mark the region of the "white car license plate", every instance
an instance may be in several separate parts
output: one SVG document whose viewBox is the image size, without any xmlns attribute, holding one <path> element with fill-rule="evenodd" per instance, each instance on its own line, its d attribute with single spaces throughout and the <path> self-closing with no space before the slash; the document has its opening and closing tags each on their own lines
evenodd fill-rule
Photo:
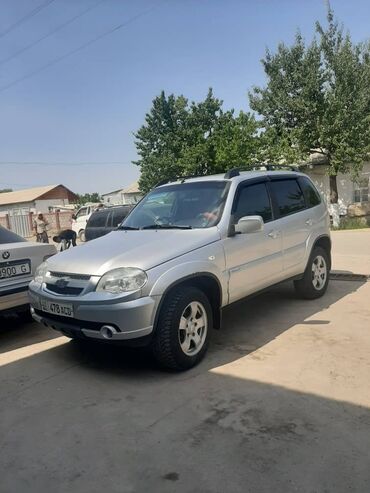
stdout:
<svg viewBox="0 0 370 493">
<path fill-rule="evenodd" d="M 43 299 L 42 298 L 40 302 L 41 304 L 41 310 L 45 312 L 61 316 L 73 318 L 74 314 L 73 313 L 73 308 L 72 304 L 67 304 L 63 303 L 53 302 Z"/>
<path fill-rule="evenodd" d="M 6 279 L 29 274 L 31 273 L 30 263 L 27 259 L 27 261 L 0 263 L 0 279 Z"/>
</svg>

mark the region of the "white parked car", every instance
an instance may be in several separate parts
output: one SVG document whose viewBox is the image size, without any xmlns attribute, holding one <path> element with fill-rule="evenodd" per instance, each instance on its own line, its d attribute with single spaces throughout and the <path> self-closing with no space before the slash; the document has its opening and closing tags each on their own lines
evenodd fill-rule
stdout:
<svg viewBox="0 0 370 493">
<path fill-rule="evenodd" d="M 10 311 L 25 315 L 25 317 L 29 317 L 28 286 L 34 274 L 37 267 L 48 258 L 56 253 L 55 245 L 32 242 L 27 241 L 22 237 L 0 226 L 0 314 Z"/>
<path fill-rule="evenodd" d="M 92 205 L 87 205 L 80 207 L 78 211 L 72 216 L 72 224 L 71 229 L 76 232 L 77 236 L 78 236 L 79 240 L 83 242 L 86 241 L 85 234 L 86 226 L 89 219 L 92 214 L 97 208 L 97 204 Z"/>
</svg>

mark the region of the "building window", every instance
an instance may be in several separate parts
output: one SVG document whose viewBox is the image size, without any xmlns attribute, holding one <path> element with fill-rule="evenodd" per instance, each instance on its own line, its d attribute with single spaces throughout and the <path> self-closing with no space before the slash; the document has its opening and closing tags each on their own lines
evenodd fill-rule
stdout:
<svg viewBox="0 0 370 493">
<path fill-rule="evenodd" d="M 365 202 L 369 202 L 369 195 L 370 197 L 369 188 L 369 178 L 367 177 L 363 177 L 358 180 L 358 182 L 353 186 L 355 186 L 354 193 L 354 202 L 360 203 Z"/>
</svg>

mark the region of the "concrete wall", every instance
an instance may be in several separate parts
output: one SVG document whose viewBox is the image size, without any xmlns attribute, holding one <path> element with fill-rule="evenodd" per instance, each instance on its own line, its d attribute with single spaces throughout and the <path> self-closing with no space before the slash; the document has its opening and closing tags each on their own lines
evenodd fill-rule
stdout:
<svg viewBox="0 0 370 493">
<path fill-rule="evenodd" d="M 35 208 L 35 203 L 33 202 L 23 202 L 25 203 L 20 203 L 8 205 L 1 205 L 0 208 L 0 216 L 4 216 L 9 213 L 14 214 L 26 214 L 31 210 L 29 209 Z"/>
<path fill-rule="evenodd" d="M 49 212 L 49 207 L 52 206 L 63 206 L 69 204 L 69 202 L 68 198 L 56 198 L 52 199 L 36 200 L 35 203 L 35 210 L 38 211 L 45 213 Z"/>
<path fill-rule="evenodd" d="M 143 196 L 140 192 L 134 192 L 132 193 L 122 193 L 122 204 L 126 205 L 127 204 L 135 204 L 140 201 Z"/>
<path fill-rule="evenodd" d="M 347 207 L 354 202 L 354 192 L 356 185 L 352 180 L 350 175 L 339 174 L 337 178 L 338 190 L 338 199 L 340 215 L 347 215 Z M 325 175 L 325 166 L 315 166 L 311 169 L 306 169 L 305 172 L 310 177 L 326 199 L 330 210 L 330 192 L 329 177 Z M 370 163 L 365 163 L 362 171 L 360 175 L 361 176 L 370 178 Z"/>
<path fill-rule="evenodd" d="M 103 197 L 102 196 L 104 205 L 108 206 L 113 205 L 121 205 L 123 204 L 121 190 L 120 190 L 117 192 L 105 195 Z"/>
<path fill-rule="evenodd" d="M 60 212 L 45 213 L 44 216 L 49 224 L 48 229 L 48 233 L 49 237 L 52 236 L 61 230 L 67 229 L 71 229 L 72 221 L 72 217 L 73 211 L 64 211 Z M 11 226 L 11 218 L 9 218 L 9 215 L 0 216 L 0 225 L 6 228 L 14 230 Z M 31 211 L 26 214 L 22 216 L 28 219 L 27 220 L 29 225 L 29 235 L 32 236 L 33 234 L 32 225 L 33 217 L 36 217 Z M 17 233 L 23 235 L 20 231 L 13 230 Z"/>
</svg>

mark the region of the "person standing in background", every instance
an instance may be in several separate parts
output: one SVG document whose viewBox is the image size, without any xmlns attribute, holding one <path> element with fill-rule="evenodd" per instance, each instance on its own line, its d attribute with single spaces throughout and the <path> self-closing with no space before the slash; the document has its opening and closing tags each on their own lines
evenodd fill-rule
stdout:
<svg viewBox="0 0 370 493">
<path fill-rule="evenodd" d="M 49 239 L 47 233 L 47 227 L 49 224 L 41 212 L 37 212 L 37 216 L 33 221 L 33 226 L 36 237 L 36 241 L 42 243 L 49 243 Z"/>
</svg>

